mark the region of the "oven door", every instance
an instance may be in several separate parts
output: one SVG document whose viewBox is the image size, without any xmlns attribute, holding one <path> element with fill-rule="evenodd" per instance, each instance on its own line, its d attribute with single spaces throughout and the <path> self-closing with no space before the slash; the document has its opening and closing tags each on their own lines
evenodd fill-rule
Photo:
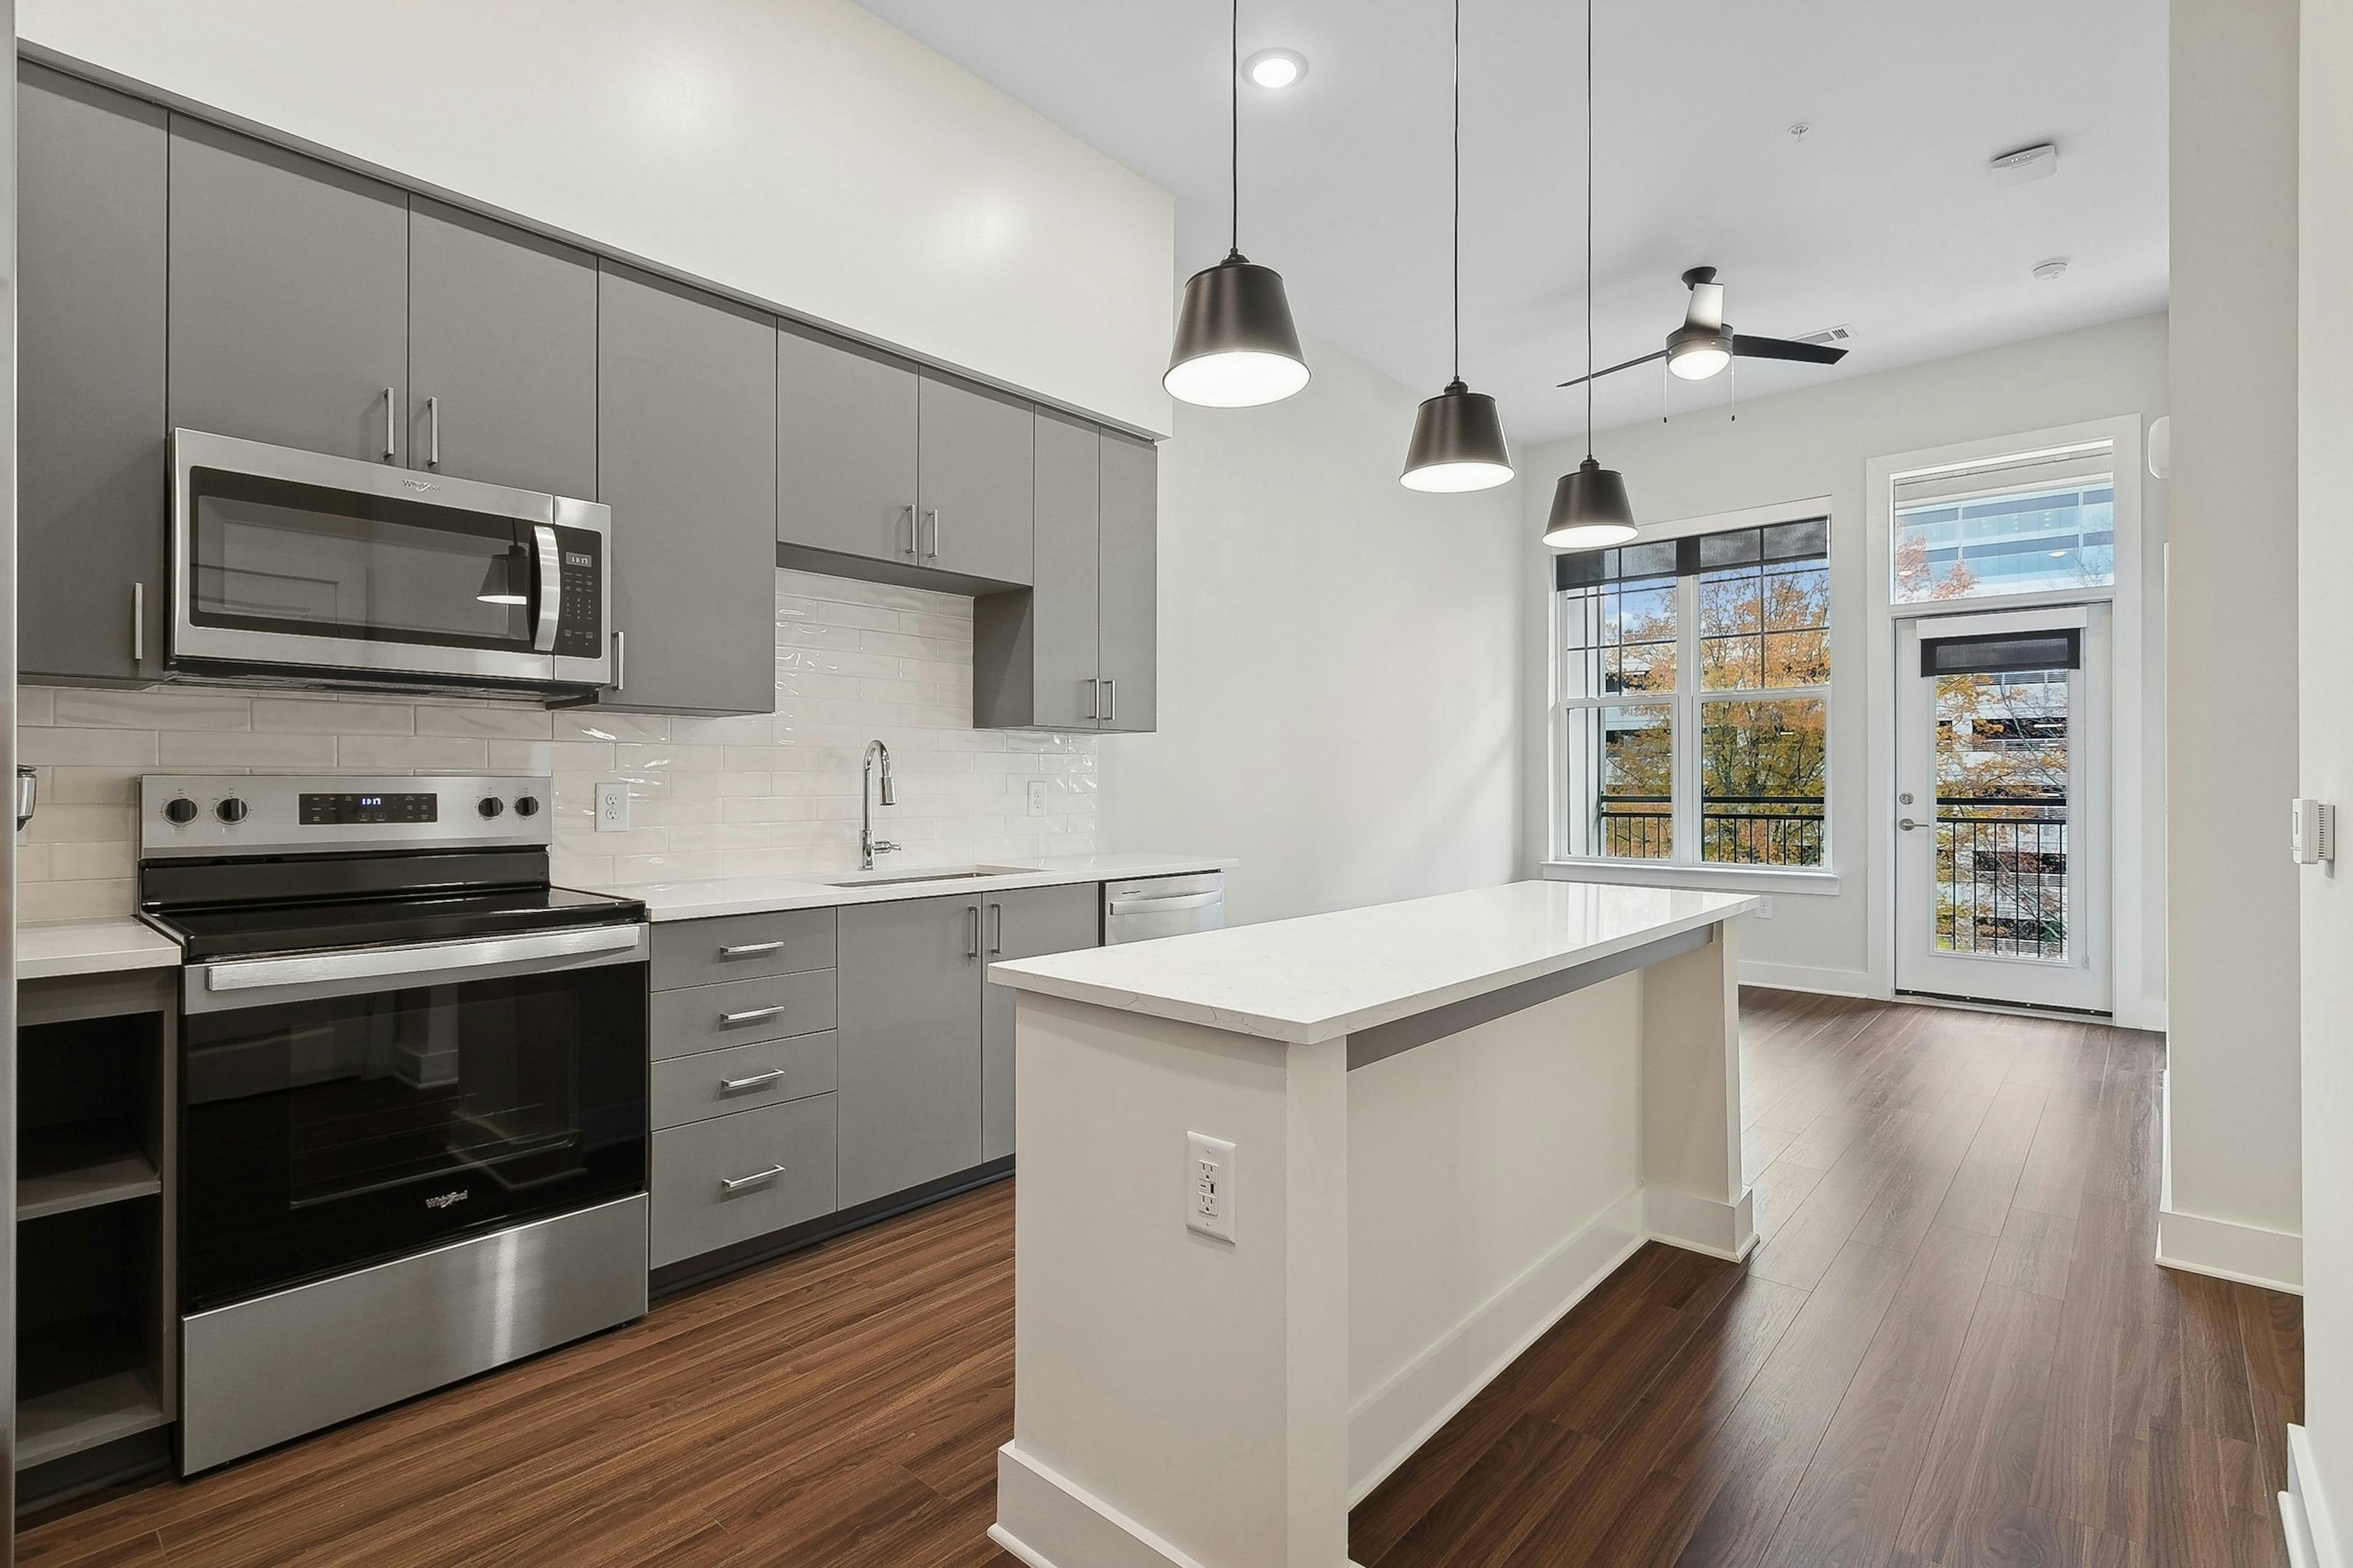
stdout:
<svg viewBox="0 0 2353 1568">
<path fill-rule="evenodd" d="M 610 510 L 597 504 L 185 430 L 174 433 L 172 664 L 193 673 L 282 672 L 291 676 L 367 677 L 474 686 L 597 687 L 607 678 L 606 616 Z"/>
<path fill-rule="evenodd" d="M 481 1233 L 647 1190 L 647 946 L 642 925 L 193 965 L 184 972 L 179 1279 L 184 1312 L 216 1307 Z"/>
</svg>

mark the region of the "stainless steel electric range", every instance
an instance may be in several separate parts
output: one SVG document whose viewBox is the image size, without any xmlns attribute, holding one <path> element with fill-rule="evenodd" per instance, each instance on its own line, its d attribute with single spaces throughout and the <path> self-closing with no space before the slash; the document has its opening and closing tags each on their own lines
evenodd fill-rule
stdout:
<svg viewBox="0 0 2353 1568">
<path fill-rule="evenodd" d="M 640 903 L 550 885 L 548 784 L 543 777 L 159 776 L 142 780 L 142 915 L 182 944 L 179 1275 L 183 1335 L 182 1473 L 191 1473 L 644 1314 L 647 1299 L 647 925 Z"/>
</svg>

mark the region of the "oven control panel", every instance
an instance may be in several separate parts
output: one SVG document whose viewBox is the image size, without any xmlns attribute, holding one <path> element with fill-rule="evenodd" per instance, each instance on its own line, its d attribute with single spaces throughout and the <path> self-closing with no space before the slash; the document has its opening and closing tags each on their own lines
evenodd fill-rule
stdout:
<svg viewBox="0 0 2353 1568">
<path fill-rule="evenodd" d="M 311 853 L 384 848 L 534 847 L 551 844 L 550 781 L 543 775 L 147 775 L 141 780 L 141 848 L 143 858 L 222 854 Z"/>
</svg>

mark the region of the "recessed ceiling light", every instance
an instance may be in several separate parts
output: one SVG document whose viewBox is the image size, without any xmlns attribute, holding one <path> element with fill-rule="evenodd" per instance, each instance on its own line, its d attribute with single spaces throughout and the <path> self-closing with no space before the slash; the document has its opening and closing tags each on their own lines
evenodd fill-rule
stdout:
<svg viewBox="0 0 2353 1568">
<path fill-rule="evenodd" d="M 1244 61 L 1241 68 L 1243 79 L 1254 86 L 1269 89 L 1281 89 L 1295 84 L 1304 77 L 1308 69 L 1306 58 L 1296 51 L 1282 48 L 1271 48 L 1254 53 Z"/>
</svg>

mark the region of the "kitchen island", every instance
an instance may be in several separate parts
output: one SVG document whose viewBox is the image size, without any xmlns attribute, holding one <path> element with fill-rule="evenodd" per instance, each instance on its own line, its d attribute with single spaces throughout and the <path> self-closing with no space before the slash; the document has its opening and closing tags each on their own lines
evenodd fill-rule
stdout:
<svg viewBox="0 0 2353 1568">
<path fill-rule="evenodd" d="M 1647 1238 L 1738 1259 L 1756 1239 L 1740 1165 L 1735 919 L 1754 906 L 1746 896 L 1568 882 L 1532 882 L 992 967 L 991 978 L 1018 991 L 1015 1438 L 999 1451 L 997 1542 L 1033 1568 L 1344 1568 L 1348 1509 Z"/>
</svg>

